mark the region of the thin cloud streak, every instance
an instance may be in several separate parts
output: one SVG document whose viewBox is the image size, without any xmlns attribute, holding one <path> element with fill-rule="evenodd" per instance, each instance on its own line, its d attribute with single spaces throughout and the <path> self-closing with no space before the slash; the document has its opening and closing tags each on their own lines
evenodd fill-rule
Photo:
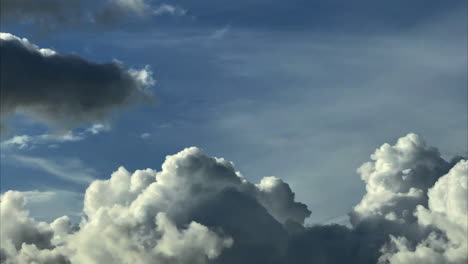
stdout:
<svg viewBox="0 0 468 264">
<path fill-rule="evenodd" d="M 74 159 L 66 160 L 60 163 L 58 162 L 42 158 L 22 155 L 10 155 L 14 160 L 28 167 L 38 169 L 43 171 L 49 174 L 64 180 L 80 184 L 88 184 L 94 180 L 96 172 L 90 168 L 86 168 L 82 162 L 78 159 Z"/>
</svg>

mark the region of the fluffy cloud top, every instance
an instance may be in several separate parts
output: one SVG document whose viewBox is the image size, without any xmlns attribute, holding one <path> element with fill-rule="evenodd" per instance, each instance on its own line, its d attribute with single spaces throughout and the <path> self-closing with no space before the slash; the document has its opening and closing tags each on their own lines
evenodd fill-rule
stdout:
<svg viewBox="0 0 468 264">
<path fill-rule="evenodd" d="M 418 204 L 415 214 L 421 226 L 435 227 L 439 232 L 431 232 L 428 237 L 414 246 L 408 243 L 406 237 L 392 237 L 392 245 L 384 250 L 385 254 L 381 258 L 382 263 L 386 261 L 394 264 L 411 263 L 439 263 L 462 264 L 467 262 L 468 245 L 467 241 L 468 237 L 468 195 L 467 189 L 468 181 L 468 161 L 462 160 L 455 165 L 446 175 L 440 178 L 432 188 L 428 190 L 429 204 L 428 208 Z"/>
<path fill-rule="evenodd" d="M 1 200 L 2 240 L 1 258 L 3 263 L 221 263 L 374 263 L 467 263 L 467 161 L 462 160 L 450 169 L 452 164 L 443 160 L 435 149 L 427 146 L 417 135 L 409 134 L 392 146 L 385 144 L 371 156 L 372 161 L 365 164 L 358 170 L 366 183 L 368 192 L 350 215 L 354 218 L 352 227 L 333 225 L 307 227 L 302 224 L 311 213 L 304 204 L 296 201 L 288 184 L 275 177 L 265 177 L 257 184 L 252 184 L 233 168 L 233 164 L 221 158 L 208 157 L 196 147 L 189 148 L 166 158 L 161 171 L 151 169 L 139 170 L 132 173 L 121 167 L 107 180 L 95 180 L 86 190 L 84 201 L 84 217 L 78 227 L 73 226 L 67 217 L 61 217 L 50 224 L 36 221 L 27 215 L 21 193 L 12 191 L 3 194 Z"/>
<path fill-rule="evenodd" d="M 425 205 L 427 204 L 426 192 L 436 181 L 439 177 L 449 169 L 450 164 L 441 158 L 437 149 L 427 146 L 423 140 L 416 134 L 408 134 L 406 137 L 400 138 L 394 146 L 388 144 L 384 144 L 371 155 L 372 161 L 364 164 L 357 170 L 360 175 L 362 180 L 366 183 L 366 193 L 361 202 L 354 208 L 353 221 L 372 216 L 378 216 L 393 220 L 409 220 L 413 219 L 412 209 L 418 204 Z"/>
<path fill-rule="evenodd" d="M 1 74 L 2 78 L 1 93 L 1 117 L 3 122 L 10 114 L 22 112 L 53 124 L 64 127 L 70 127 L 81 123 L 105 119 L 112 110 L 131 103 L 152 100 L 147 88 L 154 84 L 151 71 L 147 68 L 140 70 L 131 69 L 127 70 L 117 63 L 110 63 L 102 64 L 91 62 L 74 55 L 63 55 L 49 49 L 41 49 L 27 40 L 7 33 L 0 33 L 0 50 L 2 54 Z"/>
</svg>

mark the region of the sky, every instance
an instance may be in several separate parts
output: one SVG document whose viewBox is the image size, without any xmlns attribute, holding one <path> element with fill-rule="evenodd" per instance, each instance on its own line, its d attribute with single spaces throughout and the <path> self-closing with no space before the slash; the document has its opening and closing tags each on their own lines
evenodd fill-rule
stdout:
<svg viewBox="0 0 468 264">
<path fill-rule="evenodd" d="M 262 196 L 270 180 L 281 186 L 288 185 L 292 202 L 307 206 L 311 216 L 298 205 L 296 222 L 309 228 L 335 223 L 354 227 L 352 233 L 368 214 L 373 181 L 368 178 L 379 173 L 368 173 L 363 168 L 367 161 L 375 162 L 376 172 L 380 168 L 378 149 L 385 153 L 385 141 L 403 154 L 401 160 L 410 159 L 408 164 L 421 164 L 403 155 L 408 148 L 405 140 L 414 142 L 415 151 L 439 165 L 429 169 L 436 177 L 422 187 L 424 193 L 455 165 L 453 157 L 466 157 L 468 154 L 467 1 L 206 1 L 109 0 L 2 0 L 1 192 L 7 198 L 9 189 L 22 193 L 30 218 L 49 223 L 66 214 L 74 225 L 96 213 L 86 198 L 96 180 L 106 180 L 122 166 L 131 174 L 149 168 L 170 174 L 170 160 L 189 159 L 186 156 L 223 158 Z M 223 263 L 240 260 L 242 248 L 223 256 L 223 248 L 232 248 L 229 239 L 206 234 L 214 244 L 209 261 L 220 257 Z M 165 209 L 168 216 L 157 215 L 160 226 L 178 226 L 193 215 L 183 217 Z M 278 198 L 259 198 L 259 203 L 283 225 L 288 221 L 268 206 Z M 182 259 L 167 263 L 185 263 L 186 258 L 206 263 L 203 256 L 176 254 Z M 72 263 L 94 263 L 99 257 L 72 256 Z M 383 257 L 392 263 L 405 263 L 397 253 Z M 86 241 L 85 235 L 75 233 L 74 241 Z M 456 257 L 443 259 L 447 263 L 456 263 Z M 420 210 L 421 219 L 432 213 Z M 401 253 L 404 242 L 395 240 Z M 82 223 L 80 230 L 92 230 Z M 427 208 L 429 193 L 423 203 Z M 281 184 L 271 179 L 282 178 Z M 311 228 L 310 232 L 326 232 Z M 438 152 L 427 146 L 437 146 Z"/>
</svg>

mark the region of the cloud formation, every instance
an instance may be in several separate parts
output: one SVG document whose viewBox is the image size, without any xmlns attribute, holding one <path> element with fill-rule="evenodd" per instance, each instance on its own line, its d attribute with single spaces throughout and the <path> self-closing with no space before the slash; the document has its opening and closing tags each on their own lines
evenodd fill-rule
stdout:
<svg viewBox="0 0 468 264">
<path fill-rule="evenodd" d="M 449 170 L 451 164 L 440 157 L 440 154 L 437 149 L 427 146 L 423 140 L 416 134 L 408 134 L 406 137 L 400 138 L 394 146 L 388 144 L 384 144 L 371 155 L 372 161 L 363 164 L 357 171 L 360 175 L 362 180 L 366 183 L 366 194 L 358 205 L 355 206 L 353 213 L 353 220 L 354 222 L 371 217 L 378 217 L 391 220 L 408 221 L 415 220 L 411 210 L 417 205 L 427 205 L 427 190 L 432 187 L 439 177 Z"/>
<path fill-rule="evenodd" d="M 148 87 L 154 84 L 151 71 L 148 67 L 140 70 L 133 69 L 125 70 L 122 65 L 115 62 L 102 64 L 89 61 L 74 55 L 60 54 L 53 50 L 39 48 L 24 38 L 20 38 L 8 33 L 0 33 L 0 49 L 2 56 L 1 72 L 2 77 L 1 94 L 1 126 L 7 118 L 16 113 L 24 113 L 37 119 L 62 128 L 69 128 L 83 123 L 103 120 L 114 110 L 126 105 L 138 102 L 148 102 L 152 100 Z"/>
<path fill-rule="evenodd" d="M 368 192 L 350 214 L 353 226 L 330 225 L 304 226 L 304 221 L 310 214 L 309 208 L 297 201 L 288 184 L 276 177 L 265 177 L 257 184 L 253 184 L 236 171 L 232 163 L 220 158 L 208 157 L 199 148 L 192 147 L 167 157 L 160 171 L 149 169 L 130 172 L 121 166 L 108 180 L 95 180 L 86 190 L 83 209 L 84 217 L 78 227 L 73 226 L 68 217 L 61 217 L 50 224 L 37 221 L 28 216 L 21 193 L 12 191 L 4 193 L 1 199 L 2 240 L 1 263 L 29 263 L 34 260 L 38 263 L 173 263 L 298 263 L 467 263 L 467 161 L 458 159 L 451 162 L 443 160 L 435 148 L 428 147 L 420 137 L 413 133 L 402 138 L 393 146 L 386 144 L 379 148 L 358 171 L 366 184 Z"/>
<path fill-rule="evenodd" d="M 145 0 L 99 0 L 95 1 L 81 0 L 45 0 L 41 1 L 29 0 L 2 0 L 1 16 L 4 23 L 17 22 L 37 27 L 43 30 L 54 30 L 61 26 L 104 25 L 109 25 L 122 20 L 127 17 L 142 17 L 151 13 L 151 8 Z"/>
<path fill-rule="evenodd" d="M 40 170 L 58 178 L 65 181 L 72 182 L 79 184 L 88 184 L 94 180 L 97 173 L 94 169 L 86 167 L 81 160 L 77 159 L 64 159 L 57 161 L 52 160 L 38 157 L 21 155 L 7 155 L 3 157 L 3 162 L 10 162 L 10 159 L 21 164 L 26 167 L 34 168 Z"/>
<path fill-rule="evenodd" d="M 15 148 L 22 150 L 27 150 L 35 148 L 37 145 L 41 145 L 46 144 L 50 147 L 57 147 L 57 143 L 71 142 L 75 142 L 83 140 L 89 136 L 98 134 L 110 130 L 110 126 L 106 124 L 96 123 L 91 126 L 85 130 L 78 132 L 68 131 L 64 133 L 60 133 L 52 134 L 47 133 L 36 135 L 15 135 L 10 138 L 0 142 L 0 149 L 5 150 Z"/>
<path fill-rule="evenodd" d="M 468 203 L 467 199 L 468 171 L 468 161 L 462 160 L 455 165 L 444 177 L 440 178 L 428 192 L 429 206 L 418 205 L 414 214 L 421 226 L 427 227 L 431 226 L 436 228 L 439 232 L 432 232 L 415 246 L 411 245 L 405 237 L 392 237 L 391 241 L 391 245 L 384 249 L 384 254 L 380 259 L 383 263 L 388 262 L 396 264 L 409 263 L 452 263 L 461 264 L 467 262 L 468 245 L 467 241 L 468 231 Z"/>
</svg>

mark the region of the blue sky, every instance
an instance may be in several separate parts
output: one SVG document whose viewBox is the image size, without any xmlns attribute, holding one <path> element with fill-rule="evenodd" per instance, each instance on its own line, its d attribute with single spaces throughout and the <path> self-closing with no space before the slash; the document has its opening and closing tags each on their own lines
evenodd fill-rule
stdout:
<svg viewBox="0 0 468 264">
<path fill-rule="evenodd" d="M 1 191 L 10 190 L 54 192 L 53 197 L 31 203 L 32 213 L 43 219 L 51 220 L 60 215 L 80 212 L 82 195 L 90 178 L 105 179 L 121 165 L 129 170 L 153 168 L 158 170 L 166 155 L 174 154 L 186 147 L 198 146 L 210 155 L 233 161 L 240 172 L 253 183 L 265 176 L 278 176 L 288 182 L 299 200 L 305 202 L 313 212 L 309 223 L 321 223 L 346 215 L 361 198 L 365 190 L 356 170 L 382 142 L 392 142 L 410 132 L 417 133 L 439 148 L 444 157 L 467 154 L 467 22 L 465 1 L 390 1 L 384 3 L 373 1 L 259 1 L 172 1 L 168 3 L 185 11 L 177 14 L 139 18 L 124 18 L 109 28 L 72 27 L 45 31 L 27 24 L 2 23 L 2 31 L 23 37 L 42 48 L 50 48 L 61 53 L 71 53 L 92 61 L 103 62 L 118 60 L 128 67 L 141 68 L 149 65 L 157 82 L 151 89 L 158 101 L 157 105 L 137 105 L 114 112 L 110 118 L 100 122 L 105 128 L 95 134 L 88 130 L 93 124 L 86 122 L 73 130 L 74 135 L 81 135 L 81 139 L 56 141 L 44 139 L 36 144 L 21 148 L 16 145 L 1 147 Z M 17 116 L 10 122 L 13 129 L 1 135 L 4 142 L 16 135 L 27 135 L 31 137 L 62 133 L 27 116 Z"/>
</svg>

